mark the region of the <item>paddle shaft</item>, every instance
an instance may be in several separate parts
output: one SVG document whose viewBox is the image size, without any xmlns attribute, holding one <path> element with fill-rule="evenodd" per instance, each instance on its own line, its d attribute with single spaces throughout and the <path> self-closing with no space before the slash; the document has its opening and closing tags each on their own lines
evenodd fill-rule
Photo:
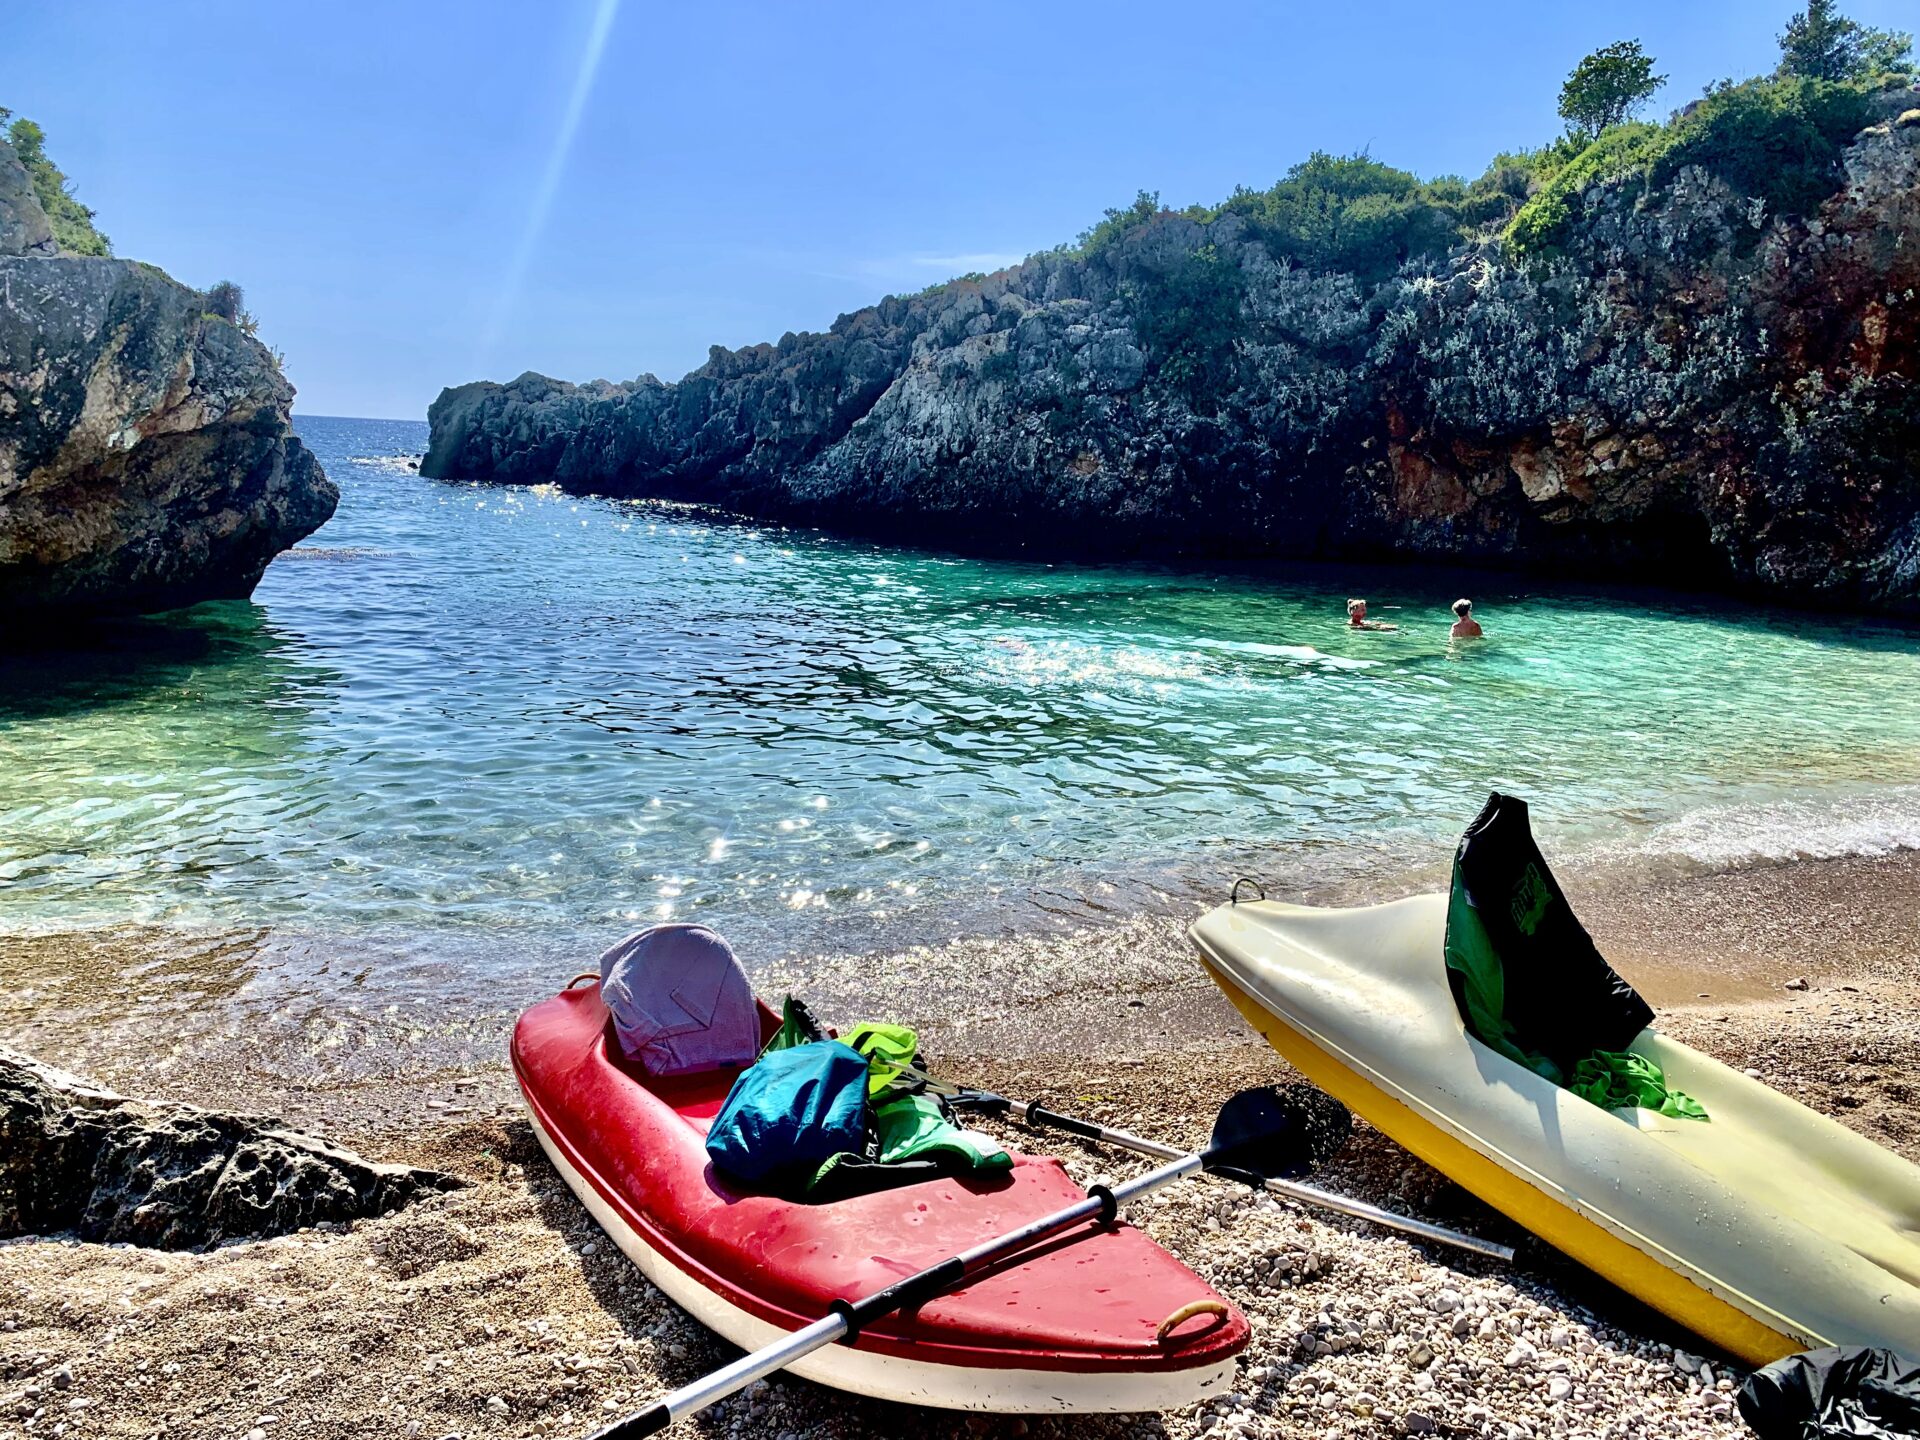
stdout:
<svg viewBox="0 0 1920 1440">
<path fill-rule="evenodd" d="M 828 1315 L 662 1398 L 652 1406 L 595 1433 L 590 1440 L 632 1440 L 652 1434 L 833 1343 L 851 1343 L 867 1323 L 952 1291 L 981 1269 L 1020 1252 L 1039 1241 L 1089 1221 L 1110 1222 L 1122 1205 L 1200 1172 L 1207 1165 L 1208 1154 L 1179 1155 L 1157 1169 L 1113 1186 L 1094 1186 L 1081 1201 L 962 1252 L 857 1301 L 836 1301 Z"/>
<path fill-rule="evenodd" d="M 1217 1174 L 1274 1194 L 1509 1263 L 1516 1252 L 1510 1247 L 1397 1213 L 1300 1182 L 1266 1177 L 1236 1167 L 1208 1166 Z M 1032 1102 L 1012 1100 L 989 1091 L 964 1091 L 967 1096 L 1035 1127 L 1050 1128 L 1166 1160 L 1185 1154 L 1173 1146 L 1082 1119 L 1049 1111 Z"/>
</svg>

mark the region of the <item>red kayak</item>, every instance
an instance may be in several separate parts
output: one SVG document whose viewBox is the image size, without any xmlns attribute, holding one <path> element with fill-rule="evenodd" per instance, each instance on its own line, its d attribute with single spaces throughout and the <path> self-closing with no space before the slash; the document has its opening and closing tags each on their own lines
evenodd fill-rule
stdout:
<svg viewBox="0 0 1920 1440">
<path fill-rule="evenodd" d="M 757 1349 L 823 1316 L 836 1298 L 857 1299 L 966 1248 L 1073 1203 L 1085 1195 L 1056 1159 L 1022 1156 L 993 1180 L 943 1178 L 819 1205 L 731 1189 L 710 1164 L 703 1139 L 738 1070 L 654 1079 L 621 1054 L 596 986 L 584 986 L 536 1005 L 519 1019 L 512 1041 L 512 1059 L 536 1132 L 552 1161 L 593 1216 L 650 1281 L 701 1322 L 745 1350 Z M 858 1394 L 924 1405 L 999 1412 L 1154 1411 L 1190 1405 L 1231 1388 L 1235 1358 L 1250 1338 L 1247 1321 L 1206 1283 L 1139 1231 L 1123 1223 L 1070 1233 L 915 1310 L 872 1322 L 851 1345 L 831 1345 L 792 1366 L 796 1374 Z M 1162 1321 L 1198 1302 L 1202 1311 L 1159 1338 Z M 770 1036 L 778 1022 L 762 1005 L 763 1027 Z"/>
</svg>

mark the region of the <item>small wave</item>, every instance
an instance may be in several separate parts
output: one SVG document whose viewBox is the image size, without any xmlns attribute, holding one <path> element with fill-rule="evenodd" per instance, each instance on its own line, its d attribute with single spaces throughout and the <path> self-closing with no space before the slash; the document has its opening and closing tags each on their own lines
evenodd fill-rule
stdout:
<svg viewBox="0 0 1920 1440">
<path fill-rule="evenodd" d="M 398 474 L 417 474 L 425 456 L 421 454 L 395 454 L 376 456 L 349 456 L 350 463 Z"/>
<path fill-rule="evenodd" d="M 1338 670 L 1357 670 L 1375 668 L 1386 662 L 1327 654 L 1310 645 L 1292 645 L 1250 641 L 1199 640 L 1194 642 L 1197 648 L 1221 651 L 1237 655 L 1247 655 L 1285 660 L 1319 668 Z"/>
<path fill-rule="evenodd" d="M 1674 861 L 1714 869 L 1783 861 L 1869 857 L 1920 848 L 1920 786 L 1895 786 L 1870 792 L 1852 789 L 1815 798 L 1785 798 L 1696 809 L 1677 817 L 1655 821 L 1648 832 L 1631 840 L 1596 846 L 1599 857 L 1633 861 Z"/>
<path fill-rule="evenodd" d="M 359 546 L 332 547 L 299 545 L 282 552 L 278 559 L 282 561 L 295 560 L 326 562 L 345 562 L 373 558 L 390 558 L 400 552 L 373 547 Z"/>
</svg>

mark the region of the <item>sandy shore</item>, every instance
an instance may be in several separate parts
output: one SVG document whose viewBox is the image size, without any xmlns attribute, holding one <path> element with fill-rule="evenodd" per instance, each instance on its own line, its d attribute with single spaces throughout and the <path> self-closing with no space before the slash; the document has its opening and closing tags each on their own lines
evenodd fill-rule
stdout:
<svg viewBox="0 0 1920 1440">
<path fill-rule="evenodd" d="M 239 1048 L 145 1031 L 85 980 L 102 961 L 82 954 L 61 972 L 59 940 L 0 943 L 0 1041 L 98 1076 L 128 1092 L 279 1113 L 372 1155 L 452 1169 L 474 1184 L 386 1219 L 193 1255 L 26 1238 L 0 1243 L 0 1436 L 574 1436 L 725 1359 L 727 1348 L 655 1293 L 607 1243 L 537 1152 L 500 1058 L 511 1005 L 461 1020 L 473 1058 L 385 1074 L 364 1059 L 300 1078 Z M 1729 1436 L 1746 1433 L 1730 1405 L 1739 1370 L 1686 1353 L 1686 1335 L 1542 1247 L 1361 1124 L 1352 1145 L 1319 1178 L 1328 1186 L 1522 1244 L 1513 1268 L 1486 1266 L 1205 1181 L 1168 1193 L 1139 1216 L 1148 1230 L 1245 1307 L 1256 1328 L 1233 1397 L 1169 1416 L 1053 1421 L 958 1416 L 862 1402 L 789 1379 L 757 1387 L 700 1423 L 707 1434 L 792 1435 L 1318 1436 L 1323 1435 Z M 1920 1159 L 1920 1003 L 1920 856 L 1906 854 L 1650 880 L 1561 875 L 1608 956 L 1655 1000 L 1668 1030 L 1910 1157 Z M 1002 936 L 880 957 L 795 959 L 766 979 L 801 986 L 836 1020 L 874 1012 L 919 1022 L 945 1072 L 1189 1142 L 1201 1139 L 1216 1103 L 1241 1085 L 1286 1078 L 1286 1066 L 1247 1032 L 1188 958 L 1179 916 L 1140 916 L 1069 938 Z M 1083 1178 L 1128 1169 L 1111 1156 L 1028 1137 L 1026 1148 L 1063 1151 Z"/>
</svg>

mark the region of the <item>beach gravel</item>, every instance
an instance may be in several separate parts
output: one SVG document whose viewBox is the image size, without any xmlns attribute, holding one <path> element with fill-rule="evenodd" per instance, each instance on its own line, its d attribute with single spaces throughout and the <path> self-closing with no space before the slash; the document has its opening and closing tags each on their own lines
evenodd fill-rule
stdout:
<svg viewBox="0 0 1920 1440">
<path fill-rule="evenodd" d="M 228 1437 L 232 1440 L 582 1436 L 735 1353 L 656 1292 L 596 1227 L 543 1158 L 524 1120 L 504 1105 L 501 1077 L 480 1066 L 431 1087 L 408 1083 L 356 1109 L 329 1092 L 313 1108 L 375 1124 L 332 1136 L 373 1156 L 452 1171 L 470 1188 L 424 1196 L 402 1212 L 191 1253 L 32 1235 L 0 1241 L 0 1437 Z M 1027 1418 L 934 1412 L 859 1400 L 786 1376 L 753 1385 L 692 1424 L 688 1433 L 795 1440 L 874 1434 L 1260 1440 L 1314 1436 L 1472 1436 L 1498 1440 L 1676 1440 L 1744 1435 L 1733 1400 L 1745 1370 L 1533 1240 L 1360 1122 L 1349 1146 L 1313 1178 L 1320 1185 L 1520 1245 L 1515 1265 L 1500 1266 L 1208 1179 L 1163 1192 L 1134 1210 L 1134 1220 L 1244 1308 L 1254 1330 L 1230 1394 L 1163 1416 Z M 1920 944 L 1900 964 L 1899 943 L 1861 950 L 1857 968 L 1827 949 L 1817 970 L 1790 927 L 1778 974 L 1754 970 L 1749 995 L 1663 1006 L 1663 1027 L 1910 1157 L 1920 1155 L 1910 1076 L 1920 1072 L 1920 1019 L 1911 1000 Z M 1117 1028 L 1086 1046 L 968 1048 L 964 1039 L 1011 1033 L 977 1012 L 937 1050 L 950 1074 L 1189 1145 L 1203 1141 L 1219 1100 L 1241 1087 L 1293 1078 L 1272 1052 L 1229 1023 L 1184 1029 L 1170 1019 L 1204 998 L 1180 988 L 1168 953 L 1077 1006 L 1110 1004 Z M 1131 1173 L 1129 1161 L 1070 1141 L 1006 1131 L 1026 1148 L 1059 1152 L 1081 1180 Z M 1777 926 L 1779 910 L 1746 906 L 1750 925 Z M 1169 1032 L 1149 1044 L 1126 1028 L 1127 1018 Z M 272 1097 L 304 1124 L 297 1094 Z M 458 1095 L 467 1115 L 425 1106 Z M 1808 971 L 1808 991 L 1779 988 Z M 1738 930 L 1732 901 L 1718 924 Z M 1716 987 L 1691 975 L 1688 994 Z"/>
</svg>

